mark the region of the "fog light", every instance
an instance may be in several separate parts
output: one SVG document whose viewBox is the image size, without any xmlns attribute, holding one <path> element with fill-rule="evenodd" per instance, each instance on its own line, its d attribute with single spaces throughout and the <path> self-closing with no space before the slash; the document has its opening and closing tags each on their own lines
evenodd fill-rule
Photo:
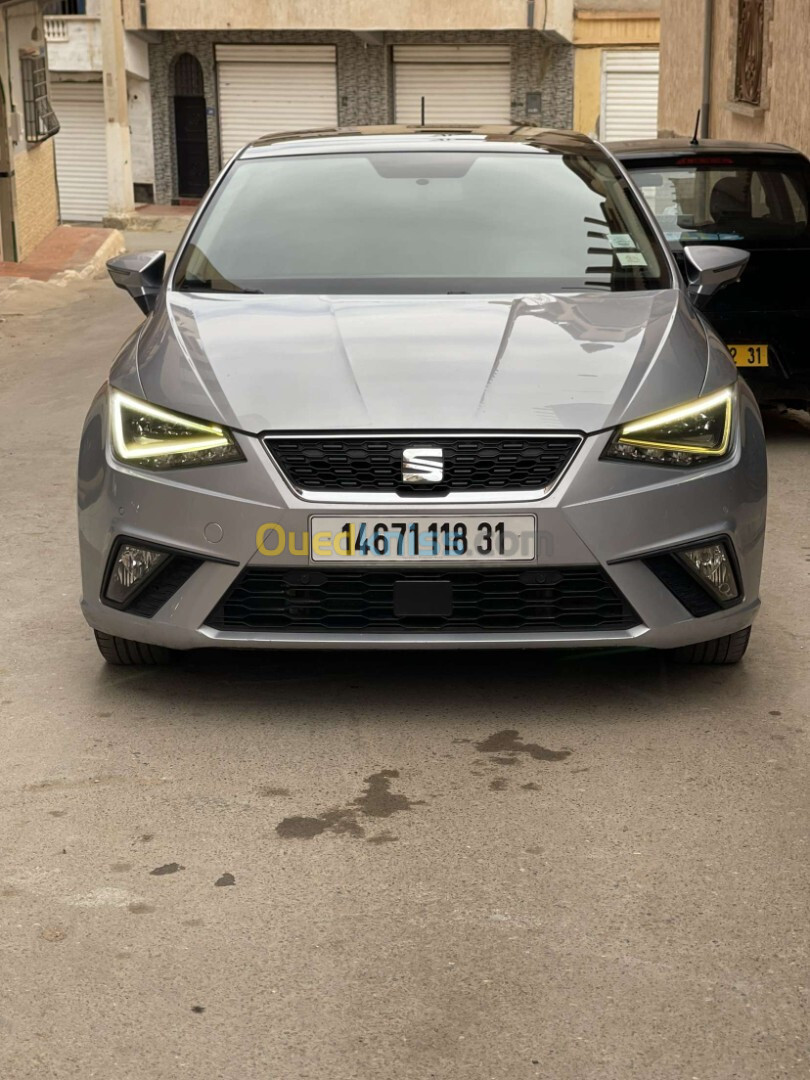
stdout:
<svg viewBox="0 0 810 1080">
<path fill-rule="evenodd" d="M 739 591 L 733 568 L 726 545 L 721 541 L 680 552 L 681 557 L 687 566 L 720 602 L 729 602 L 739 597 Z"/>
<path fill-rule="evenodd" d="M 128 543 L 124 543 L 119 547 L 106 589 L 106 598 L 119 605 L 129 599 L 137 588 L 169 557 L 166 553 Z"/>
</svg>

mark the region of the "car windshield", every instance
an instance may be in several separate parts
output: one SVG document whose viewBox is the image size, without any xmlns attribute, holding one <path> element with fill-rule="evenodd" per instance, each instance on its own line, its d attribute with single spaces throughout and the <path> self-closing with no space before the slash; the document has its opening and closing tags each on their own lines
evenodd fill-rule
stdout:
<svg viewBox="0 0 810 1080">
<path fill-rule="evenodd" d="M 806 246 L 808 242 L 808 198 L 810 165 L 799 158 L 773 156 L 759 158 L 718 155 L 684 158 L 661 162 L 627 163 L 627 167 L 659 222 L 667 240 L 676 250 L 685 244 L 704 243 L 738 243 L 756 248 L 774 245 Z"/>
<path fill-rule="evenodd" d="M 480 293 L 576 289 L 629 290 L 669 287 L 669 270 L 656 239 L 636 207 L 631 187 L 601 155 L 564 154 L 533 149 L 522 152 L 411 152 L 331 153 L 246 159 L 236 162 L 211 200 L 180 257 L 174 281 L 177 289 L 218 291 L 382 293 Z"/>
</svg>

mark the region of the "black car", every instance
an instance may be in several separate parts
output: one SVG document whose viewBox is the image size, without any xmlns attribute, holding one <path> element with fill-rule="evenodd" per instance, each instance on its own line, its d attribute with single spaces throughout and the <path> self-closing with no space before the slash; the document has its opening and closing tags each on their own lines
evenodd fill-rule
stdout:
<svg viewBox="0 0 810 1080">
<path fill-rule="evenodd" d="M 684 138 L 614 143 L 608 148 L 623 163 L 652 209 L 683 272 L 685 245 L 740 246 L 752 255 L 739 283 L 718 292 L 702 308 L 722 338 L 762 405 L 779 403 L 806 408 L 810 403 L 810 161 L 797 151 L 783 145 L 704 140 L 697 145 Z"/>
</svg>

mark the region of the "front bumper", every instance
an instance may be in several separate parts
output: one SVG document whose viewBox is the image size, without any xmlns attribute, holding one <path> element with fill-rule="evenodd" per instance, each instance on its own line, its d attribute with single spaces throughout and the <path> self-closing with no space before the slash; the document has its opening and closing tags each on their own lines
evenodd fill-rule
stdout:
<svg viewBox="0 0 810 1080">
<path fill-rule="evenodd" d="M 503 503 L 502 514 L 536 514 L 538 528 L 535 567 L 599 566 L 637 614 L 638 624 L 621 630 L 592 629 L 524 631 L 371 633 L 321 631 L 300 633 L 213 629 L 208 617 L 246 567 L 279 566 L 296 570 L 313 566 L 308 555 L 286 553 L 271 558 L 258 550 L 257 535 L 270 522 L 297 536 L 307 535 L 311 516 L 380 516 L 380 503 L 309 503 L 291 490 L 256 437 L 237 436 L 247 461 L 159 474 L 130 468 L 112 459 L 107 446 L 107 395 L 95 399 L 85 426 L 79 464 L 79 529 L 83 589 L 82 610 L 89 624 L 100 631 L 138 641 L 180 649 L 207 647 L 250 648 L 446 648 L 632 646 L 670 648 L 723 636 L 750 625 L 759 607 L 759 584 L 765 523 L 766 475 L 764 440 L 758 409 L 749 390 L 741 389 L 731 454 L 720 464 L 687 471 L 599 459 L 609 436 L 604 433 L 587 438 L 557 486 L 543 500 Z M 202 563 L 149 618 L 111 607 L 101 599 L 109 554 L 120 536 L 140 539 L 202 558 Z M 643 556 L 721 535 L 730 540 L 741 580 L 741 599 L 737 605 L 695 618 L 643 562 Z M 396 514 L 492 515 L 498 504 L 480 505 L 472 498 L 443 509 L 440 500 L 398 500 Z M 463 564 L 484 571 L 488 564 Z"/>
</svg>

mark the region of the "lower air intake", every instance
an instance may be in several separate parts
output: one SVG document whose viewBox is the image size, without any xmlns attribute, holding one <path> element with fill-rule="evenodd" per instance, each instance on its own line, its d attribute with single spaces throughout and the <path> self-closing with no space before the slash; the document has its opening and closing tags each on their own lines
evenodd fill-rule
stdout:
<svg viewBox="0 0 810 1080">
<path fill-rule="evenodd" d="M 401 570 L 369 569 L 299 570 L 251 567 L 240 576 L 209 616 L 207 624 L 216 630 L 296 633 L 335 632 L 401 633 L 409 632 L 588 631 L 622 630 L 638 625 L 639 618 L 600 567 L 580 566 L 548 569 L 458 570 Z M 437 583 L 436 595 L 441 602 L 425 605 L 425 613 L 410 613 L 410 607 L 396 599 L 402 582 Z"/>
</svg>

